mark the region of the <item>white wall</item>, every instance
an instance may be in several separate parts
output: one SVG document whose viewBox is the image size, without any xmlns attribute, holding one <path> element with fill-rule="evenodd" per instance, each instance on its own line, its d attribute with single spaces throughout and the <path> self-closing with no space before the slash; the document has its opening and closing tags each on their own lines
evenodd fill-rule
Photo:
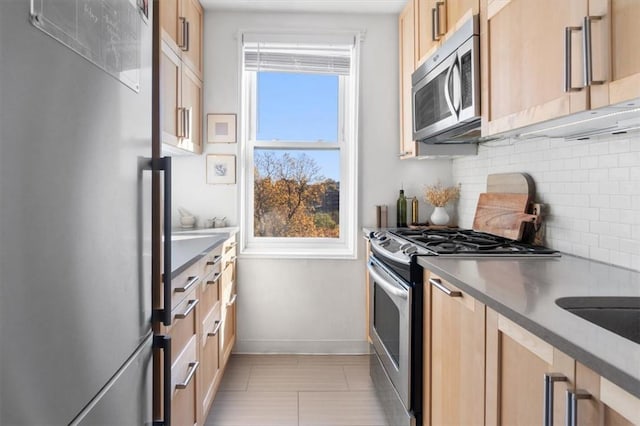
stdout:
<svg viewBox="0 0 640 426">
<path fill-rule="evenodd" d="M 603 136 L 583 141 L 567 141 L 563 139 L 540 139 L 524 141 L 490 142 L 480 146 L 478 157 L 453 160 L 453 180 L 462 184 L 462 191 L 458 211 L 461 227 L 470 227 L 473 221 L 478 194 L 485 191 L 486 175 L 490 173 L 515 172 L 525 172 L 531 175 L 536 183 L 538 200 L 548 205 L 548 215 L 545 219 L 546 227 L 546 245 L 564 252 L 633 269 L 640 270 L 640 133 L 631 135 Z"/>
<path fill-rule="evenodd" d="M 398 156 L 398 82 L 397 17 L 392 15 L 322 15 L 207 12 L 205 16 L 205 40 L 204 113 L 240 113 L 237 33 L 241 29 L 290 28 L 365 30 L 366 34 L 361 51 L 359 187 L 359 227 L 375 225 L 375 204 L 389 204 L 391 225 L 395 223 L 395 201 L 402 183 L 408 195 L 421 195 L 424 184 L 431 184 L 439 179 L 446 183 L 451 182 L 451 161 L 399 161 Z M 355 353 L 366 351 L 365 331 L 364 244 L 360 238 L 358 260 L 309 260 L 239 259 L 238 288 L 238 337 L 236 352 Z M 174 211 L 179 205 L 191 211 L 201 219 L 225 215 L 233 225 L 238 225 L 238 185 L 205 185 L 205 155 L 174 158 Z M 205 153 L 239 154 L 239 145 L 205 144 Z M 421 221 L 426 219 L 430 209 L 421 203 Z"/>
</svg>

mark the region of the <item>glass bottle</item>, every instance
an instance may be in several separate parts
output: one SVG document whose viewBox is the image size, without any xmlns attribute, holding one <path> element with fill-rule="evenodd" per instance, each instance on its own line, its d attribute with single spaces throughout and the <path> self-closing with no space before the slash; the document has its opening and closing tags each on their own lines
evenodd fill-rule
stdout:
<svg viewBox="0 0 640 426">
<path fill-rule="evenodd" d="M 407 201 L 403 189 L 401 189 L 399 195 L 397 202 L 397 221 L 396 226 L 399 228 L 403 227 L 407 227 Z"/>
</svg>

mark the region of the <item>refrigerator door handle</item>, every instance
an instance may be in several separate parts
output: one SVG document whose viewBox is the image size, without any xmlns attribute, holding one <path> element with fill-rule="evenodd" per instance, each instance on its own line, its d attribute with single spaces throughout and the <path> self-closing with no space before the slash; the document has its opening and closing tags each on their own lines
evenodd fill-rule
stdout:
<svg viewBox="0 0 640 426">
<path fill-rule="evenodd" d="M 154 335 L 153 348 L 155 349 L 159 349 L 163 351 L 163 384 L 162 388 L 163 420 L 153 420 L 153 426 L 171 426 L 171 396 L 172 392 L 171 381 L 171 337 L 163 335 Z"/>
<path fill-rule="evenodd" d="M 164 171 L 163 212 L 163 233 L 164 237 L 163 244 L 163 269 L 162 278 L 163 308 L 154 310 L 154 321 L 160 321 L 166 326 L 171 325 L 172 318 L 171 315 L 171 297 L 172 293 L 171 282 L 172 269 L 171 260 L 171 228 L 172 224 L 171 209 L 171 201 L 172 197 L 171 184 L 172 180 L 171 173 L 171 157 L 166 156 L 151 161 L 153 171 Z"/>
</svg>

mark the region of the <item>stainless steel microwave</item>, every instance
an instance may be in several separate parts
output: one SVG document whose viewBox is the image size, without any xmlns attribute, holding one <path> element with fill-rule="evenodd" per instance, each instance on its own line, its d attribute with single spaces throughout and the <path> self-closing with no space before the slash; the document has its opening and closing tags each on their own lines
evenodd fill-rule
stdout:
<svg viewBox="0 0 640 426">
<path fill-rule="evenodd" d="M 463 143 L 476 142 L 480 137 L 480 74 L 479 51 L 479 30 L 478 15 L 474 16 L 466 22 L 441 45 L 412 75 L 413 140 L 427 143 Z"/>
</svg>

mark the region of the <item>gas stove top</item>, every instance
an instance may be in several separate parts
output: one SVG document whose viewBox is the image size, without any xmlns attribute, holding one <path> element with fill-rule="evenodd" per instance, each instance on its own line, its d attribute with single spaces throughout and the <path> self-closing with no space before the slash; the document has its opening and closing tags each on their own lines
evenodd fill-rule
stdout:
<svg viewBox="0 0 640 426">
<path fill-rule="evenodd" d="M 384 256 L 399 262 L 406 263 L 410 262 L 411 257 L 416 255 L 466 258 L 489 257 L 556 257 L 560 256 L 559 252 L 545 247 L 512 240 L 486 233 L 471 230 L 459 229 L 438 229 L 418 230 L 401 228 L 384 231 L 375 232 L 370 235 L 370 240 L 375 251 Z"/>
<path fill-rule="evenodd" d="M 514 257 L 548 255 L 559 256 L 558 252 L 548 248 L 525 243 L 478 231 L 461 229 L 411 230 L 413 229 L 397 229 L 389 232 L 436 255 L 443 255 L 462 256 L 467 255 L 474 256 L 510 256 Z"/>
</svg>

